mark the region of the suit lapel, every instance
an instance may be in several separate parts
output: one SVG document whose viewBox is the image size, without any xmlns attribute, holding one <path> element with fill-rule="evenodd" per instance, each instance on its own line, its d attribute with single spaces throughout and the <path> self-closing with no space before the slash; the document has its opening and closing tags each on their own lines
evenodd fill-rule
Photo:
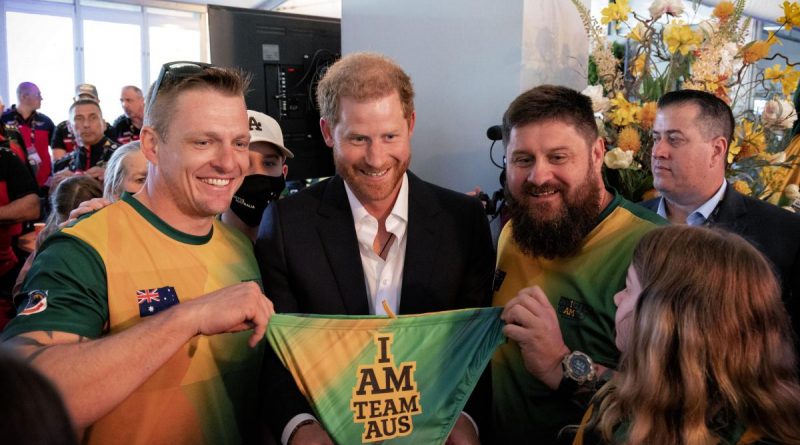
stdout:
<svg viewBox="0 0 800 445">
<path fill-rule="evenodd" d="M 435 257 L 438 251 L 438 231 L 440 226 L 436 222 L 436 215 L 441 209 L 435 196 L 426 184 L 412 173 L 408 171 L 409 185 L 409 202 L 407 234 L 407 243 L 403 274 L 400 306 L 399 310 L 401 314 L 425 312 L 431 302 L 427 301 L 430 296 L 422 295 L 432 273 L 434 273 Z"/>
<path fill-rule="evenodd" d="M 322 218 L 317 230 L 327 258 L 338 285 L 339 293 L 348 314 L 357 315 L 369 314 L 369 309 L 363 271 L 353 219 L 342 178 L 337 175 L 331 179 L 325 190 L 318 212 Z"/>
<path fill-rule="evenodd" d="M 719 211 L 713 224 L 726 227 L 737 233 L 741 233 L 744 228 L 743 223 L 743 218 L 747 212 L 747 208 L 744 198 L 728 183 L 723 198 L 719 205 Z"/>
</svg>

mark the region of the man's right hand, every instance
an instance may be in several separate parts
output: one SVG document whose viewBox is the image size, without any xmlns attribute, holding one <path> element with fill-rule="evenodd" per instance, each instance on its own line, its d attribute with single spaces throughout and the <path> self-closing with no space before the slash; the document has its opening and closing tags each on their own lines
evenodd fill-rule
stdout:
<svg viewBox="0 0 800 445">
<path fill-rule="evenodd" d="M 271 301 L 265 297 L 257 283 L 251 281 L 237 284 L 223 288 L 177 306 L 183 313 L 188 314 L 187 318 L 195 328 L 195 334 L 210 335 L 238 332 L 253 328 L 254 332 L 247 343 L 254 348 L 258 342 L 263 339 L 269 319 L 275 312 Z"/>
<path fill-rule="evenodd" d="M 64 227 L 83 215 L 104 208 L 112 203 L 104 198 L 94 198 L 87 201 L 81 202 L 79 206 L 70 212 L 67 220 L 62 223 L 58 226 L 62 228 Z"/>
<path fill-rule="evenodd" d="M 288 445 L 333 445 L 333 441 L 327 433 L 318 422 L 313 422 L 299 427 L 289 440 Z"/>
<path fill-rule="evenodd" d="M 61 182 L 69 177 L 73 176 L 76 174 L 67 168 L 54 173 L 50 181 L 50 191 L 54 191 Z"/>
</svg>

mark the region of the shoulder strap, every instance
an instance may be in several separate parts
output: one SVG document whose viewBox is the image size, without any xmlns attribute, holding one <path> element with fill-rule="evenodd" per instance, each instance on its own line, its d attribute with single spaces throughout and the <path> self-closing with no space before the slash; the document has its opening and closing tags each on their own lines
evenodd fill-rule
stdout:
<svg viewBox="0 0 800 445">
<path fill-rule="evenodd" d="M 736 445 L 745 445 L 754 443 L 762 438 L 761 434 L 757 433 L 751 428 L 747 426 L 747 428 L 737 442 Z"/>
<path fill-rule="evenodd" d="M 574 440 L 572 445 L 584 445 L 584 433 L 587 425 L 593 414 L 594 404 L 590 404 L 582 419 L 577 432 Z"/>
</svg>

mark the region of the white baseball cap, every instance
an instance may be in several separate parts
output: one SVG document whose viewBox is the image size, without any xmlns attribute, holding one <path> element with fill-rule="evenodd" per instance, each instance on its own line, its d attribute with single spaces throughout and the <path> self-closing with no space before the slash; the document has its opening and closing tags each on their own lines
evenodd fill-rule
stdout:
<svg viewBox="0 0 800 445">
<path fill-rule="evenodd" d="M 250 143 L 259 142 L 267 142 L 276 146 L 286 158 L 293 158 L 294 156 L 290 150 L 284 146 L 284 141 L 281 129 L 277 121 L 271 117 L 263 113 L 251 110 L 247 110 L 251 138 Z"/>
</svg>

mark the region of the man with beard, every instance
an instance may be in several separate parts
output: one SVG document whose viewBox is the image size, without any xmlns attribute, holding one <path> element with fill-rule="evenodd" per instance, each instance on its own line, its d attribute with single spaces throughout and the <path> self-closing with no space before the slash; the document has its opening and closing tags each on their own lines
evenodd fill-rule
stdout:
<svg viewBox="0 0 800 445">
<path fill-rule="evenodd" d="M 487 220 L 479 200 L 429 184 L 408 171 L 415 120 L 412 84 L 407 74 L 390 59 L 370 52 L 347 55 L 331 67 L 319 84 L 317 96 L 321 112 L 320 126 L 327 145 L 332 147 L 338 175 L 270 205 L 263 216 L 256 247 L 266 291 L 280 312 L 363 315 L 385 315 L 384 301 L 395 314 L 412 314 L 489 305 L 494 257 Z M 267 385 L 266 402 L 270 427 L 283 444 L 330 444 L 330 437 L 311 415 L 311 408 L 275 355 L 269 352 L 262 382 Z M 478 443 L 478 434 L 472 420 L 481 425 L 480 436 L 486 435 L 481 412 L 488 410 L 488 378 L 474 391 L 463 413 L 458 418 L 448 440 L 456 444 Z"/>
<path fill-rule="evenodd" d="M 498 349 L 492 362 L 496 443 L 556 443 L 559 430 L 565 425 L 578 423 L 585 408 L 578 400 L 592 391 L 617 363 L 619 354 L 615 346 L 614 320 L 616 307 L 612 296 L 623 288 L 633 249 L 640 237 L 663 221 L 657 216 L 605 188 L 601 172 L 605 150 L 604 141 L 598 135 L 590 98 L 565 87 L 544 85 L 523 93 L 512 102 L 503 118 L 503 136 L 506 147 L 507 173 L 506 195 L 511 217 L 500 236 L 493 302 L 494 306 L 503 306 L 504 332 L 511 340 Z"/>
</svg>

